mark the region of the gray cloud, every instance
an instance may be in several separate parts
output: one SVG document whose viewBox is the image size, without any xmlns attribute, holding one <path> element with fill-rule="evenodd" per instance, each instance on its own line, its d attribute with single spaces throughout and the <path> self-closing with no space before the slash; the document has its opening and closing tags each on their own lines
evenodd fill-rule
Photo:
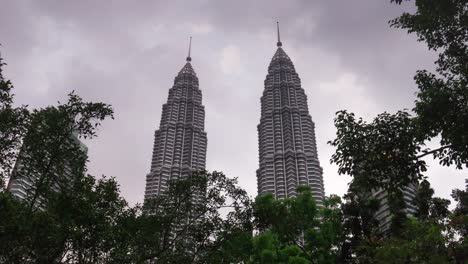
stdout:
<svg viewBox="0 0 468 264">
<path fill-rule="evenodd" d="M 206 111 L 206 128 L 208 135 L 208 168 L 224 171 L 230 176 L 239 178 L 240 184 L 254 196 L 256 192 L 255 171 L 258 165 L 257 134 L 256 128 L 260 117 L 260 99 L 268 64 L 275 50 L 275 21 L 280 19 L 282 39 L 285 49 L 295 64 L 309 99 L 309 108 L 316 126 L 319 157 L 325 172 L 324 176 L 326 192 L 344 194 L 349 179 L 345 176 L 338 176 L 336 168 L 328 163 L 333 149 L 325 143 L 334 137 L 333 117 L 337 110 L 348 109 L 369 119 L 379 112 L 411 108 L 416 88 L 412 78 L 416 69 L 433 68 L 434 54 L 428 52 L 424 45 L 416 42 L 414 37 L 402 31 L 389 28 L 387 22 L 405 10 L 412 10 L 411 3 L 400 6 L 392 5 L 387 1 L 360 0 L 354 1 L 224 1 L 207 0 L 187 1 L 59 1 L 7 0 L 2 2 L 0 10 L 0 39 L 3 55 L 7 61 L 6 74 L 15 84 L 18 103 L 26 103 L 34 107 L 44 106 L 66 98 L 66 94 L 73 89 L 86 99 L 103 101 L 114 105 L 117 119 L 103 123 L 99 138 L 89 141 L 90 172 L 98 176 L 102 174 L 118 177 L 124 195 L 131 203 L 142 202 L 145 176 L 149 170 L 154 130 L 158 127 L 162 104 L 166 101 L 168 89 L 172 86 L 173 79 L 184 63 L 189 35 L 193 36 L 193 65 L 199 77 Z M 438 195 L 448 197 L 451 188 L 463 186 L 462 172 L 444 168 L 430 160 L 431 169 L 429 175 Z"/>
</svg>

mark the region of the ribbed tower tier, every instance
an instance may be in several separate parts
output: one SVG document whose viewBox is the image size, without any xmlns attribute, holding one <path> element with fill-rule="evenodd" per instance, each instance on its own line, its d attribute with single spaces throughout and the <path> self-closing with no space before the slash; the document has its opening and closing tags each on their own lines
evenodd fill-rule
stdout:
<svg viewBox="0 0 468 264">
<path fill-rule="evenodd" d="M 193 171 L 205 169 L 207 144 L 207 135 L 204 129 L 205 110 L 202 104 L 202 93 L 199 87 L 199 82 L 190 62 L 190 57 L 188 57 L 187 62 L 175 78 L 173 87 L 169 91 L 168 102 L 162 106 L 162 114 L 159 129 L 155 131 L 155 136 L 150 174 L 147 175 L 146 184 L 145 199 L 150 198 L 163 192 L 168 189 L 168 181 L 172 179 L 178 179 L 190 176 Z"/>
<path fill-rule="evenodd" d="M 258 194 L 273 193 L 277 199 L 281 199 L 296 196 L 296 186 L 301 185 L 310 186 L 313 196 L 318 204 L 322 204 L 324 196 L 324 187 L 321 167 L 318 159 L 314 128 L 314 124 L 308 110 L 307 97 L 304 90 L 301 86 L 301 81 L 290 58 L 281 47 L 282 42 L 278 41 L 278 48 L 271 61 L 266 78 L 264 91 L 261 100 L 261 118 L 258 126 L 259 146 L 259 168 L 257 172 Z"/>
</svg>

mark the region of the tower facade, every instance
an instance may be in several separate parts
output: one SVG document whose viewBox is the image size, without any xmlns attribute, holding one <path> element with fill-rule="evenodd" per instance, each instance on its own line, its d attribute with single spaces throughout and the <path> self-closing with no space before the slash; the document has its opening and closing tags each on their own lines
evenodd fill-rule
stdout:
<svg viewBox="0 0 468 264">
<path fill-rule="evenodd" d="M 268 73 L 264 82 L 264 90 L 261 100 L 261 114 L 260 123 L 257 128 L 259 139 L 259 167 L 257 175 L 258 194 L 271 193 L 278 199 L 296 196 L 296 186 L 301 185 L 306 185 L 310 187 L 314 198 L 318 204 L 322 204 L 324 196 L 324 189 L 322 171 L 318 158 L 314 131 L 315 127 L 308 110 L 307 97 L 304 90 L 301 86 L 301 81 L 290 58 L 283 49 L 279 36 L 279 28 L 277 48 L 268 68 Z"/>
<path fill-rule="evenodd" d="M 374 213 L 375 218 L 379 223 L 379 232 L 386 233 L 390 228 L 393 215 L 390 210 L 390 205 L 388 199 L 388 192 L 381 188 L 377 188 L 371 193 L 372 197 L 376 199 L 379 203 L 379 209 Z M 418 180 L 417 182 L 416 180 L 401 188 L 402 195 L 405 205 L 404 212 L 408 215 L 415 215 L 418 209 L 416 203 L 415 203 L 419 186 Z"/>
<path fill-rule="evenodd" d="M 205 169 L 207 142 L 207 135 L 204 129 L 205 110 L 202 104 L 202 93 L 199 87 L 199 82 L 196 74 L 191 65 L 190 48 L 189 49 L 189 55 L 187 58 L 186 63 L 175 78 L 174 85 L 170 88 L 167 102 L 162 106 L 162 114 L 159 129 L 155 131 L 155 136 L 150 173 L 147 175 L 146 182 L 145 199 L 151 198 L 167 190 L 169 180 L 184 178 L 190 176 L 193 171 Z"/>
<path fill-rule="evenodd" d="M 37 172 L 36 169 L 23 164 L 36 164 L 31 158 L 34 160 L 38 158 L 37 156 L 32 156 L 28 146 L 24 142 L 17 158 L 8 183 L 7 188 L 11 193 L 14 198 L 23 201 L 31 201 L 36 192 L 38 192 L 40 179 L 47 179 L 52 183 L 46 187 L 49 188 L 55 193 L 66 192 L 72 185 L 74 178 L 78 176 L 71 167 L 71 160 L 65 160 L 64 168 L 62 169 L 55 168 L 52 165 L 50 169 L 50 174 Z M 79 139 L 76 133 L 70 134 L 71 142 L 66 142 L 63 144 L 76 144 L 82 153 L 87 156 L 88 150 L 87 146 L 81 141 Z M 44 196 L 39 194 L 34 205 L 44 209 Z"/>
</svg>

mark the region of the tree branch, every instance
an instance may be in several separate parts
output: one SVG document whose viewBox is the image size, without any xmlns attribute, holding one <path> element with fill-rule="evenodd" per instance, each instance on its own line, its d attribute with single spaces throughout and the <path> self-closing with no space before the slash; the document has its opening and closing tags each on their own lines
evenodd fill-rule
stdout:
<svg viewBox="0 0 468 264">
<path fill-rule="evenodd" d="M 311 256 L 307 251 L 302 245 L 300 242 L 294 239 L 293 241 L 296 246 L 310 259 L 308 260 L 312 260 L 312 257 Z"/>
<path fill-rule="evenodd" d="M 418 156 L 416 156 L 416 159 L 419 159 L 426 156 L 448 148 L 450 148 L 454 145 L 445 145 L 447 146 L 443 146 L 437 149 L 432 150 L 425 152 L 422 154 Z"/>
</svg>

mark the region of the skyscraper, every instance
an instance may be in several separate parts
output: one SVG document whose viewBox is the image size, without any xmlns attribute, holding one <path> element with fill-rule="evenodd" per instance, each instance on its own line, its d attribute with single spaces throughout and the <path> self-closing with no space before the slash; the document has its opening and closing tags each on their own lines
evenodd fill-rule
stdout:
<svg viewBox="0 0 468 264">
<path fill-rule="evenodd" d="M 28 146 L 23 145 L 17 160 L 16 161 L 7 188 L 16 199 L 24 201 L 30 201 L 34 195 L 38 190 L 38 184 L 41 178 L 51 181 L 50 187 L 52 191 L 57 192 L 66 191 L 72 184 L 74 177 L 79 175 L 74 174 L 70 165 L 71 160 L 65 160 L 65 165 L 63 170 L 59 169 L 60 173 L 54 166 L 50 166 L 50 170 L 45 173 L 39 173 L 35 167 L 25 166 L 24 163 L 32 162 L 30 152 L 28 152 Z M 72 133 L 70 136 L 73 143 L 77 145 L 83 154 L 87 155 L 88 149 L 86 145 L 81 141 L 79 139 L 76 133 Z M 44 201 L 44 197 L 38 196 L 35 205 L 39 205 L 40 208 Z"/>
<path fill-rule="evenodd" d="M 261 118 L 258 126 L 259 146 L 259 167 L 257 174 L 258 193 L 261 194 L 269 192 L 274 194 L 277 199 L 281 199 L 295 196 L 297 185 L 306 185 L 310 187 L 314 198 L 319 205 L 323 202 L 324 190 L 322 172 L 318 158 L 314 131 L 315 127 L 308 110 L 307 98 L 299 77 L 291 60 L 282 47 L 278 26 L 278 36 L 277 49 L 268 68 L 268 73 L 264 82 L 265 88 L 261 100 Z"/>
<path fill-rule="evenodd" d="M 379 231 L 383 233 L 387 232 L 391 226 L 392 214 L 390 210 L 390 205 L 388 199 L 388 192 L 381 188 L 377 188 L 371 193 L 372 197 L 379 201 L 379 209 L 376 211 L 374 216 L 379 223 Z M 419 186 L 418 181 L 414 181 L 401 188 L 402 195 L 405 205 L 404 212 L 408 215 L 414 215 L 417 211 L 417 207 L 415 202 Z"/>
<path fill-rule="evenodd" d="M 189 176 L 193 171 L 205 169 L 207 142 L 207 135 L 204 129 L 205 110 L 202 104 L 202 95 L 197 76 L 192 67 L 190 54 L 191 44 L 191 40 L 189 46 L 189 51 L 186 63 L 175 78 L 173 86 L 169 89 L 169 93 L 167 103 L 163 105 L 160 125 L 159 129 L 155 131 L 155 136 L 152 160 L 150 172 L 147 176 L 146 181 L 145 199 L 150 198 L 167 190 L 169 180 L 184 178 Z"/>
</svg>

